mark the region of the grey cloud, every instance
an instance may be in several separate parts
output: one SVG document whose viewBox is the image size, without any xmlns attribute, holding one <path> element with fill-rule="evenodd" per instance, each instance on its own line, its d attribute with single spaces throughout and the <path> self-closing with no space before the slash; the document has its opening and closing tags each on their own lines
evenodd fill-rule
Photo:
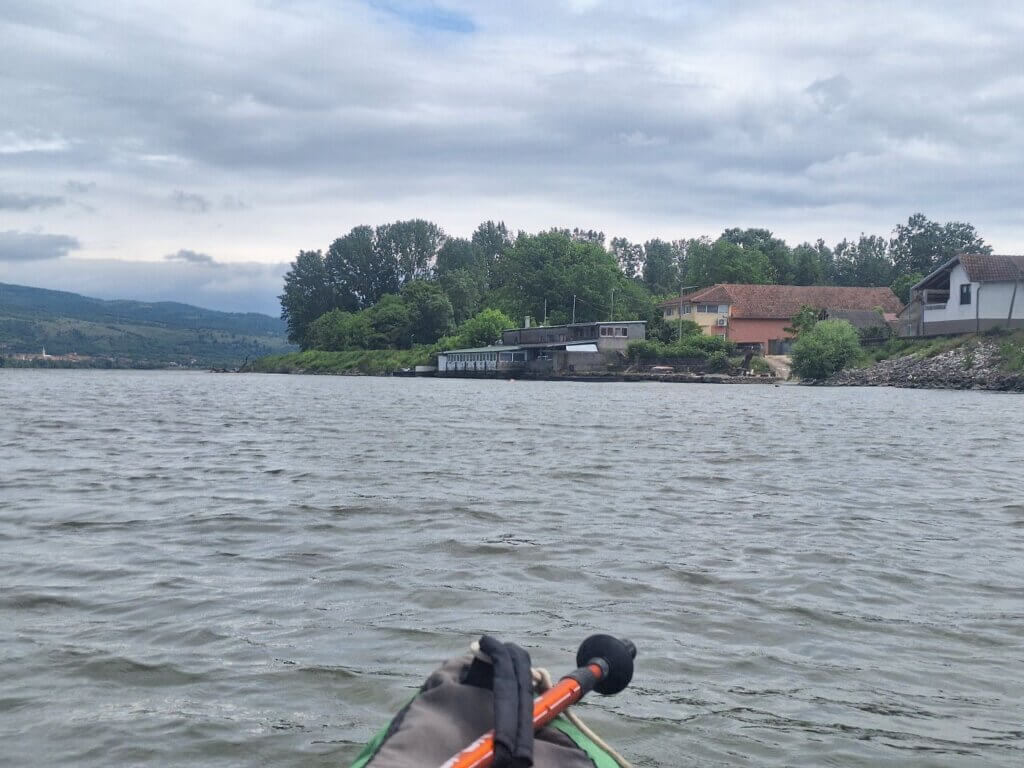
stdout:
<svg viewBox="0 0 1024 768">
<path fill-rule="evenodd" d="M 852 85 L 848 78 L 842 75 L 838 75 L 830 78 L 817 80 L 810 85 L 805 90 L 814 100 L 817 105 L 824 111 L 830 112 L 840 107 L 849 100 L 852 89 Z"/>
<path fill-rule="evenodd" d="M 179 209 L 192 213 L 205 213 L 209 211 L 211 206 L 210 201 L 205 197 L 197 193 L 186 192 L 181 190 L 175 190 L 170 197 L 172 204 Z"/>
<path fill-rule="evenodd" d="M 164 256 L 165 261 L 174 261 L 187 262 L 195 264 L 201 264 L 212 265 L 216 263 L 213 257 L 207 254 L 185 249 L 181 249 L 175 253 Z"/>
<path fill-rule="evenodd" d="M 68 180 L 64 185 L 65 191 L 71 194 L 87 194 L 95 191 L 97 186 L 95 182 L 82 182 L 74 180 Z"/>
<path fill-rule="evenodd" d="M 78 249 L 82 246 L 76 238 L 65 235 L 43 234 L 9 230 L 0 233 L 0 261 L 13 262 L 33 262 L 56 259 L 60 259 L 68 255 L 69 251 Z"/>
<path fill-rule="evenodd" d="M 117 177 L 102 187 L 145 191 L 183 211 L 224 216 L 225 226 L 250 227 L 249 204 L 299 243 L 308 225 L 295 211 L 328 202 L 338 211 L 373 209 L 376 221 L 422 214 L 418 206 L 442 196 L 458 209 L 517 197 L 543 213 L 553 203 L 574 207 L 601 228 L 601 211 L 662 222 L 668 232 L 683 214 L 711 222 L 752 211 L 804 217 L 807 238 L 817 235 L 821 213 L 836 205 L 857 208 L 888 227 L 914 210 L 951 210 L 950 218 L 1014 218 L 1014 181 L 1024 170 L 1024 124 L 1020 120 L 1020 18 L 994 3 L 937 5 L 924 15 L 913 1 L 886 3 L 884 15 L 860 2 L 714 3 L 614 0 L 587 2 L 448 0 L 443 7 L 473 22 L 466 34 L 419 36 L 405 19 L 346 0 L 309 0 L 301 4 L 242 0 L 113 10 L 80 0 L 54 5 L 10 0 L 0 16 L 36 30 L 33 36 L 5 34 L 5 99 L 19 114 L 18 136 L 64 142 L 62 151 L 5 154 L 21 177 L 109 172 Z M 440 5 L 390 0 L 385 5 L 423 12 Z M 198 21 L 184 37 L 174 18 L 185 11 Z M 45 46 L 46 30 L 70 44 Z M 245 37 L 232 33 L 241 17 L 247 21 Z M 331 184 L 332 200 L 318 197 Z"/>
<path fill-rule="evenodd" d="M 241 211 L 250 209 L 251 207 L 246 201 L 232 194 L 224 194 L 221 199 L 221 206 L 224 210 L 233 211 Z"/>
<path fill-rule="evenodd" d="M 63 205 L 65 201 L 64 197 L 39 195 L 26 195 L 0 192 L 0 210 L 7 209 L 7 210 L 26 211 L 34 209 L 47 209 Z"/>
</svg>

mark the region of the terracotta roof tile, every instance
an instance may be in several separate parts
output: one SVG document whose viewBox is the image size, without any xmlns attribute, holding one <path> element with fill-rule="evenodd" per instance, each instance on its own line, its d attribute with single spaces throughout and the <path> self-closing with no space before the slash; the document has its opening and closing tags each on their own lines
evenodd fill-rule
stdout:
<svg viewBox="0 0 1024 768">
<path fill-rule="evenodd" d="M 1020 280 L 1024 279 L 1024 256 L 987 254 L 962 254 L 959 258 L 961 263 L 972 282 L 994 282 Z"/>
<path fill-rule="evenodd" d="M 902 304 L 888 287 L 854 287 L 718 284 L 683 297 L 684 302 L 728 303 L 732 305 L 732 316 L 738 318 L 789 319 L 805 305 L 820 309 L 871 310 L 880 306 L 886 313 L 896 313 L 902 309 Z M 678 305 L 678 299 L 663 301 L 659 306 L 665 307 Z"/>
</svg>

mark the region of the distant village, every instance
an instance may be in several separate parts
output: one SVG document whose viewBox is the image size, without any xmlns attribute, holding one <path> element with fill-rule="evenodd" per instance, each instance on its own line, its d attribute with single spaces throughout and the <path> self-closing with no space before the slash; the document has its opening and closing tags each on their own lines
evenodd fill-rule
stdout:
<svg viewBox="0 0 1024 768">
<path fill-rule="evenodd" d="M 689 321 L 699 326 L 703 334 L 728 340 L 744 357 L 788 357 L 794 341 L 793 317 L 811 307 L 821 319 L 847 320 L 863 337 L 881 340 L 891 337 L 920 338 L 954 334 L 976 334 L 999 328 L 1024 329 L 1024 295 L 1018 300 L 1018 287 L 1024 280 L 1024 256 L 981 254 L 958 254 L 911 287 L 910 300 L 905 306 L 888 287 L 806 286 L 720 283 L 659 303 L 665 323 Z M 437 355 L 437 366 L 421 366 L 421 372 L 445 376 L 467 376 L 523 374 L 561 376 L 600 374 L 629 367 L 628 345 L 646 339 L 646 322 L 613 320 L 538 327 L 526 316 L 522 327 L 504 330 L 497 345 L 445 350 Z M 664 365 L 649 368 L 672 368 Z"/>
</svg>

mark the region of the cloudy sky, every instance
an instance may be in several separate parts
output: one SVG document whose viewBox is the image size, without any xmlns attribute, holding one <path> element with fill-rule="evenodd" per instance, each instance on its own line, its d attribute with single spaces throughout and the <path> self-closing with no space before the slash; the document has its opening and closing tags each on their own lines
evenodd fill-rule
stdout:
<svg viewBox="0 0 1024 768">
<path fill-rule="evenodd" d="M 0 281 L 68 289 L 105 297 L 185 300 L 213 308 L 275 311 L 282 273 L 299 248 L 321 248 L 356 224 L 427 217 L 454 235 L 468 235 L 481 219 L 503 219 L 513 230 L 579 226 L 637 239 L 717 234 L 726 226 L 765 226 L 791 241 L 886 233 L 917 210 L 936 220 L 969 220 L 999 252 L 1024 252 L 1024 12 L 1013 2 L 786 2 L 610 0 L 137 0 L 107 4 L 92 0 L 1 0 L 0 25 Z"/>
</svg>

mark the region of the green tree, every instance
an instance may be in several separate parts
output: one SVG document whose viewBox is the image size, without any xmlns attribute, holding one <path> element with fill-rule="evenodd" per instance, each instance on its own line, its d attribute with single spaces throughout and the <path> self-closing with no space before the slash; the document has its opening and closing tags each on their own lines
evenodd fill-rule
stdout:
<svg viewBox="0 0 1024 768">
<path fill-rule="evenodd" d="M 452 238 L 445 242 L 438 253 L 435 271 L 436 277 L 452 304 L 455 324 L 461 323 L 478 311 L 483 296 L 486 292 L 489 279 L 489 269 L 481 246 L 462 238 Z"/>
<path fill-rule="evenodd" d="M 552 228 L 549 232 L 563 235 L 576 242 L 600 245 L 603 249 L 605 240 L 605 236 L 604 232 L 595 230 L 586 230 L 579 228 L 567 229 L 569 228 Z"/>
<path fill-rule="evenodd" d="M 836 245 L 835 253 L 834 277 L 837 284 L 841 286 L 889 286 L 893 278 L 893 266 L 889 253 L 888 243 L 883 237 L 862 234 L 856 243 L 845 240 Z"/>
<path fill-rule="evenodd" d="M 792 352 L 793 370 L 800 378 L 817 380 L 826 378 L 841 370 L 858 358 L 861 353 L 858 333 L 851 324 L 843 320 L 825 320 L 819 322 L 810 330 L 800 335 L 794 343 Z"/>
<path fill-rule="evenodd" d="M 617 237 L 611 240 L 611 253 L 616 259 L 624 275 L 632 280 L 640 277 L 643 265 L 643 248 L 638 244 L 631 243 L 627 238 Z"/>
<path fill-rule="evenodd" d="M 739 245 L 721 237 L 713 245 L 711 250 L 712 264 L 712 279 L 710 284 L 719 283 L 763 284 L 773 282 L 773 268 L 767 256 L 756 248 Z"/>
<path fill-rule="evenodd" d="M 792 252 L 793 272 L 792 279 L 794 285 L 817 285 L 822 283 L 824 278 L 819 251 L 809 243 L 805 242 L 795 247 Z"/>
<path fill-rule="evenodd" d="M 311 324 L 308 334 L 309 347 L 313 349 L 332 351 L 339 351 L 355 349 L 374 349 L 384 346 L 384 338 L 374 331 L 367 312 L 348 313 L 337 308 L 320 317 Z"/>
<path fill-rule="evenodd" d="M 380 338 L 387 347 L 403 348 L 409 346 L 412 321 L 408 307 L 401 297 L 393 294 L 385 294 L 376 304 L 365 311 L 373 330 Z"/>
<path fill-rule="evenodd" d="M 826 245 L 823 239 L 819 238 L 816 242 L 813 247 L 817 254 L 820 267 L 821 283 L 830 285 L 834 284 L 834 278 L 835 268 L 834 263 L 835 259 L 833 251 Z"/>
<path fill-rule="evenodd" d="M 444 232 L 437 225 L 422 219 L 415 219 L 377 226 L 375 234 L 376 247 L 382 259 L 395 268 L 400 285 L 413 281 L 429 277 L 435 260 L 441 247 L 446 239 Z"/>
<path fill-rule="evenodd" d="M 474 270 L 478 268 L 480 260 L 478 250 L 472 241 L 462 238 L 449 238 L 438 251 L 435 268 L 435 272 L 438 277 L 457 270 Z"/>
<path fill-rule="evenodd" d="M 309 326 L 321 315 L 335 307 L 335 297 L 328 280 L 323 257 L 321 251 L 301 251 L 285 275 L 283 292 L 279 297 L 281 304 L 281 317 L 286 322 L 288 339 L 303 348 L 307 348 L 306 336 Z"/>
<path fill-rule="evenodd" d="M 771 282 L 772 267 L 766 256 L 755 248 L 745 248 L 724 238 L 720 238 L 712 243 L 705 237 L 686 241 L 685 260 L 686 265 L 685 282 L 692 285 L 705 286 L 720 283 L 746 283 L 761 284 Z"/>
<path fill-rule="evenodd" d="M 911 288 L 926 276 L 919 272 L 914 272 L 898 276 L 892 283 L 890 287 L 893 292 L 904 304 L 909 303 Z"/>
<path fill-rule="evenodd" d="M 495 309 L 485 309 L 460 325 L 457 331 L 457 335 L 460 345 L 466 347 L 474 347 L 492 345 L 501 338 L 501 331 L 514 327 L 514 323 L 509 317 L 499 310 Z"/>
<path fill-rule="evenodd" d="M 462 268 L 440 273 L 437 281 L 452 305 L 455 324 L 461 323 L 473 315 L 479 308 L 484 292 L 480 272 L 474 269 Z"/>
<path fill-rule="evenodd" d="M 409 310 L 410 326 L 414 344 L 432 344 L 451 330 L 453 325 L 453 309 L 450 301 L 442 289 L 437 283 L 424 280 L 415 280 L 403 285 L 401 295 Z"/>
<path fill-rule="evenodd" d="M 644 263 L 642 275 L 643 283 L 651 294 L 655 296 L 660 296 L 675 292 L 679 285 L 678 255 L 672 243 L 657 239 L 651 239 L 644 244 Z"/>
<path fill-rule="evenodd" d="M 344 236 L 333 241 L 328 249 L 325 259 L 326 276 L 337 299 L 336 306 L 349 311 L 366 308 L 377 302 L 385 294 L 398 292 L 400 285 L 398 266 L 394 257 L 378 248 L 375 231 L 370 226 L 357 226 Z"/>
<path fill-rule="evenodd" d="M 518 319 L 526 315 L 542 318 L 546 302 L 550 321 L 557 323 L 572 319 L 573 297 L 577 297 L 575 317 L 578 322 L 609 319 L 612 315 L 620 319 L 645 317 L 650 309 L 651 301 L 641 285 L 623 275 L 612 255 L 597 243 L 577 241 L 563 232 L 549 231 L 534 235 L 521 233 L 511 248 L 507 249 L 496 266 L 495 283 L 489 303 Z"/>
<path fill-rule="evenodd" d="M 963 222 L 948 222 L 943 225 L 929 219 L 922 213 L 916 213 L 909 217 L 906 225 L 897 225 L 890 243 L 896 274 L 918 273 L 926 275 L 957 254 L 966 252 L 989 254 L 992 250 L 978 234 L 973 225 Z"/>
<path fill-rule="evenodd" d="M 804 305 L 791 319 L 791 326 L 785 329 L 788 332 L 798 336 L 812 329 L 819 321 L 819 310 L 809 305 Z"/>
<path fill-rule="evenodd" d="M 484 280 L 484 290 L 491 288 L 491 279 L 495 265 L 499 259 L 512 244 L 507 228 L 503 222 L 496 223 L 490 220 L 480 224 L 472 235 L 471 241 L 477 250 L 479 264 L 485 273 Z"/>
<path fill-rule="evenodd" d="M 792 284 L 794 276 L 794 271 L 791 251 L 783 239 L 774 237 L 770 230 L 759 228 L 750 228 L 746 229 L 732 228 L 724 231 L 720 237 L 746 250 L 756 250 L 766 257 L 770 266 L 764 282 L 770 282 L 784 284 Z"/>
</svg>

